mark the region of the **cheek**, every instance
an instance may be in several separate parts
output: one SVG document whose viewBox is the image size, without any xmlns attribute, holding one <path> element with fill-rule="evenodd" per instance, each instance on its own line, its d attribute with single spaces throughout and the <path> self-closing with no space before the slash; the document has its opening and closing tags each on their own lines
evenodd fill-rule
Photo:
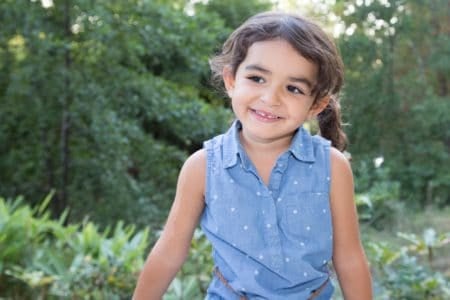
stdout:
<svg viewBox="0 0 450 300">
<path fill-rule="evenodd" d="M 287 110 L 292 117 L 299 120 L 303 120 L 301 121 L 308 119 L 312 116 L 312 112 L 311 111 L 307 105 L 292 105 L 288 107 Z"/>
<path fill-rule="evenodd" d="M 240 110 L 240 106 L 238 102 L 237 104 L 237 101 L 233 99 L 231 101 L 231 108 L 235 113 Z"/>
<path fill-rule="evenodd" d="M 230 96 L 232 102 L 239 104 L 246 102 L 249 99 L 250 95 L 248 92 L 248 88 L 247 90 L 244 86 L 235 86 L 235 87 L 232 92 L 232 96 Z"/>
</svg>

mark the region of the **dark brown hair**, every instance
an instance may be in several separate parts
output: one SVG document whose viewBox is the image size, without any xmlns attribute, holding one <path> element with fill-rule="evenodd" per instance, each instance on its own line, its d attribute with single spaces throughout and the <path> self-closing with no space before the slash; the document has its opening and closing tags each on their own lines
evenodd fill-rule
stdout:
<svg viewBox="0 0 450 300">
<path fill-rule="evenodd" d="M 319 26 L 312 22 L 297 15 L 280 12 L 265 12 L 253 16 L 234 31 L 224 43 L 221 53 L 211 59 L 210 64 L 213 75 L 213 79 L 222 81 L 222 71 L 225 66 L 230 66 L 234 76 L 239 66 L 245 58 L 249 47 L 255 42 L 278 39 L 283 39 L 289 43 L 304 57 L 315 64 L 318 68 L 318 75 L 317 82 L 312 91 L 316 101 L 330 95 L 330 104 L 317 116 L 321 135 L 331 141 L 333 146 L 342 151 L 346 149 L 347 139 L 342 127 L 338 94 L 343 84 L 344 73 L 342 60 L 335 44 Z"/>
</svg>

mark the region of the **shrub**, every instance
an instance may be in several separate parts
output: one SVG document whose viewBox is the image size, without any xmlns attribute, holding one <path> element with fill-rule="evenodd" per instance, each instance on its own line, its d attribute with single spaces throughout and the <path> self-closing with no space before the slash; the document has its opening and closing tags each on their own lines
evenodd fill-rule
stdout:
<svg viewBox="0 0 450 300">
<path fill-rule="evenodd" d="M 373 165 L 366 162 L 362 162 L 357 166 L 355 179 L 356 183 L 356 202 L 359 218 L 362 223 L 373 226 L 377 229 L 382 229 L 391 224 L 394 220 L 395 216 L 402 208 L 403 204 L 400 200 L 400 186 L 399 182 L 390 179 L 390 173 L 389 169 L 383 166 L 374 164 Z"/>
<path fill-rule="evenodd" d="M 136 282 L 138 272 L 143 264 L 143 260 L 148 241 L 148 230 L 136 232 L 134 226 L 124 226 L 122 222 L 118 222 L 114 228 L 108 228 L 101 233 L 94 223 L 86 221 L 81 224 L 63 225 L 64 215 L 57 221 L 50 219 L 46 209 L 50 196 L 37 208 L 33 209 L 26 205 L 22 205 L 20 198 L 9 202 L 0 198 L 0 283 L 0 297 L 6 297 L 10 299 L 56 299 L 60 298 L 81 299 L 130 299 Z"/>
<path fill-rule="evenodd" d="M 422 238 L 417 237 L 416 235 L 400 233 L 399 236 L 404 238 L 411 242 L 411 244 L 396 249 L 384 242 L 377 243 L 372 242 L 367 245 L 368 253 L 373 267 L 377 299 L 402 299 L 421 300 L 425 299 L 442 300 L 450 298 L 450 280 L 441 273 L 434 270 L 430 260 L 430 254 L 433 253 L 433 249 L 445 246 L 450 243 L 450 233 L 438 235 L 436 235 L 434 229 L 426 229 Z M 423 263 L 419 256 L 427 254 L 429 265 Z"/>
</svg>

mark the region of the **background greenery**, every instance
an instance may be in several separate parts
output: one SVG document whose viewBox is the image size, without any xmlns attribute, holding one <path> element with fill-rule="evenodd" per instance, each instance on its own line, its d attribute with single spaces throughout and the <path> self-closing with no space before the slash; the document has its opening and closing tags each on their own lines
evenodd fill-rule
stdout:
<svg viewBox="0 0 450 300">
<path fill-rule="evenodd" d="M 126 299 L 130 296 L 137 273 L 148 250 L 161 228 L 172 200 L 178 171 L 186 156 L 202 146 L 202 141 L 226 129 L 232 118 L 227 102 L 210 84 L 208 61 L 232 29 L 256 12 L 282 5 L 268 1 L 210 1 L 206 4 L 187 1 L 143 0 L 56 0 L 52 1 L 4 0 L 0 2 L 0 194 L 8 200 L 1 200 L 0 229 L 0 298 L 23 299 L 69 298 L 74 299 Z M 342 99 L 356 181 L 357 199 L 363 238 L 374 270 L 376 295 L 380 299 L 446 299 L 450 294 L 449 206 L 450 202 L 450 103 L 449 99 L 450 49 L 450 8 L 447 0 L 286 1 L 284 5 L 309 15 L 335 33 L 346 67 L 346 83 Z M 193 242 L 192 257 L 171 287 L 168 299 L 200 299 L 209 280 L 211 263 L 204 238 L 199 232 Z"/>
</svg>

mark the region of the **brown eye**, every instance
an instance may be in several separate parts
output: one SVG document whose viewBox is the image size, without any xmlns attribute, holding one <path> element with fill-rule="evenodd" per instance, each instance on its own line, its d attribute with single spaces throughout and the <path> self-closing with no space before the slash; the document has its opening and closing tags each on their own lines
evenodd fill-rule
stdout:
<svg viewBox="0 0 450 300">
<path fill-rule="evenodd" d="M 288 91 L 293 93 L 296 94 L 300 94 L 305 95 L 305 94 L 302 90 L 295 86 L 289 85 L 287 88 Z"/>
<path fill-rule="evenodd" d="M 259 76 L 250 76 L 247 78 L 257 83 L 263 83 L 265 82 L 263 78 Z"/>
</svg>

